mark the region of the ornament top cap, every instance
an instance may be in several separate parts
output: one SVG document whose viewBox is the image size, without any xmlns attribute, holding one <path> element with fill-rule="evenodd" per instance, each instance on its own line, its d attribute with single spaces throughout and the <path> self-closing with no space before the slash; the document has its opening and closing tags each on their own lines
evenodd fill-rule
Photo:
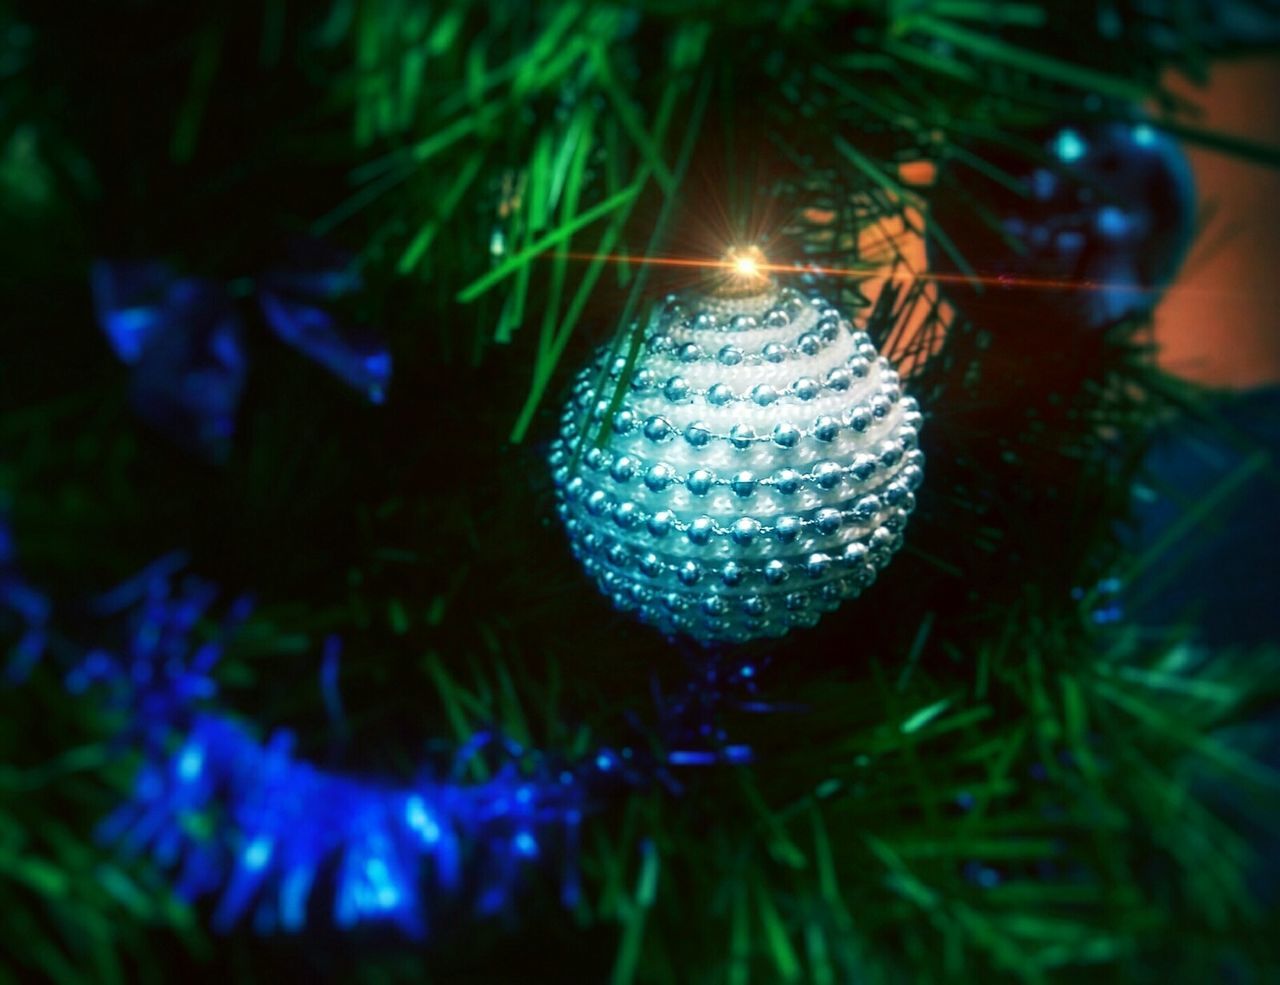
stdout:
<svg viewBox="0 0 1280 985">
<path fill-rule="evenodd" d="M 758 246 L 750 245 L 742 247 L 732 247 L 726 253 L 722 264 L 717 266 L 715 273 L 709 279 L 709 292 L 712 296 L 722 298 L 741 298 L 776 293 L 777 284 L 768 272 L 769 267 L 764 253 Z"/>
</svg>

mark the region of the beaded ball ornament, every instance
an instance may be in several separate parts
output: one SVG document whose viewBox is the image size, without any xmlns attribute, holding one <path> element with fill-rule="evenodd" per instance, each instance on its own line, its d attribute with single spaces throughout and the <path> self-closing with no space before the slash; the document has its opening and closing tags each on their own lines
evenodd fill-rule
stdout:
<svg viewBox="0 0 1280 985">
<path fill-rule="evenodd" d="M 577 377 L 550 454 L 558 508 L 575 555 L 615 606 L 668 633 L 681 633 L 707 645 L 785 635 L 792 627 L 808 627 L 868 586 L 900 546 L 924 468 L 916 437 L 923 418 L 914 399 L 903 395 L 898 375 L 865 334 L 822 297 L 779 286 L 762 272 L 755 251 L 730 256 L 729 273 L 707 290 L 668 296 L 646 323 L 629 375 L 627 356 L 602 348 Z M 611 428 L 603 444 L 597 439 L 612 406 Z"/>
</svg>

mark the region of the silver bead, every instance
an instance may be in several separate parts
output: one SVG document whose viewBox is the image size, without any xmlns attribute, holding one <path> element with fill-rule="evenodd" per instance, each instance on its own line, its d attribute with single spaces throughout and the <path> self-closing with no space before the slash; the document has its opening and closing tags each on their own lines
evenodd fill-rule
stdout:
<svg viewBox="0 0 1280 985">
<path fill-rule="evenodd" d="M 720 364 L 727 366 L 735 366 L 741 363 L 743 359 L 743 351 L 735 346 L 726 345 L 720 349 L 717 355 L 717 359 Z"/>
<path fill-rule="evenodd" d="M 708 469 L 698 468 L 689 472 L 686 481 L 686 486 L 691 494 L 699 496 L 706 495 L 714 481 L 714 476 Z"/>
<path fill-rule="evenodd" d="M 844 476 L 844 468 L 832 460 L 825 460 L 814 464 L 813 473 L 814 480 L 821 488 L 829 490 L 835 487 Z"/>
<path fill-rule="evenodd" d="M 771 363 L 781 363 L 786 359 L 787 353 L 787 349 L 785 345 L 777 342 L 769 342 L 763 348 L 761 354 L 765 361 Z"/>
<path fill-rule="evenodd" d="M 814 437 L 823 442 L 829 442 L 834 440 L 839 435 L 840 425 L 834 418 L 827 415 L 822 415 L 815 421 L 813 433 Z"/>
<path fill-rule="evenodd" d="M 764 565 L 763 572 L 763 576 L 766 582 L 771 585 L 777 585 L 782 583 L 787 579 L 789 572 L 786 564 L 782 561 L 776 558 L 769 561 Z"/>
<path fill-rule="evenodd" d="M 774 473 L 774 485 L 782 494 L 791 495 L 798 491 L 801 484 L 802 478 L 799 472 L 791 468 L 781 468 Z"/>
<path fill-rule="evenodd" d="M 743 575 L 743 569 L 736 561 L 727 561 L 721 569 L 721 579 L 726 586 L 732 587 L 737 585 L 742 581 Z"/>
<path fill-rule="evenodd" d="M 634 477 L 636 466 L 635 460 L 628 456 L 623 455 L 615 459 L 610 469 L 610 477 L 619 484 L 627 484 Z"/>
<path fill-rule="evenodd" d="M 869 522 L 880 512 L 883 507 L 881 500 L 874 493 L 859 498 L 850 509 L 851 515 L 856 522 L 863 523 Z"/>
<path fill-rule="evenodd" d="M 873 476 L 878 468 L 876 460 L 869 455 L 860 453 L 855 458 L 849 469 L 850 475 L 859 482 L 865 482 Z"/>
<path fill-rule="evenodd" d="M 826 553 L 816 552 L 809 555 L 806 560 L 805 567 L 808 576 L 815 579 L 824 576 L 830 569 L 831 563 L 831 559 Z"/>
<path fill-rule="evenodd" d="M 734 475 L 730 485 L 733 491 L 740 497 L 745 498 L 754 494 L 756 486 L 756 480 L 754 475 L 749 471 L 740 471 Z"/>
<path fill-rule="evenodd" d="M 758 406 L 765 407 L 775 402 L 778 398 L 778 394 L 776 388 L 769 384 L 762 383 L 755 386 L 751 391 L 752 399 Z"/>
<path fill-rule="evenodd" d="M 829 372 L 826 378 L 826 386 L 830 389 L 841 393 L 851 387 L 853 376 L 846 368 L 841 367 L 836 367 Z"/>
<path fill-rule="evenodd" d="M 716 406 L 721 406 L 731 402 L 734 398 L 734 394 L 731 388 L 727 385 L 723 383 L 715 383 L 708 389 L 706 398 L 709 403 Z"/>
<path fill-rule="evenodd" d="M 673 528 L 676 518 L 674 513 L 669 510 L 660 510 L 652 515 L 647 521 L 646 526 L 650 535 L 656 538 L 665 537 Z"/>
<path fill-rule="evenodd" d="M 656 554 L 649 552 L 641 557 L 639 563 L 639 568 L 643 574 L 649 577 L 655 577 L 661 573 L 663 566 L 659 558 Z"/>
<path fill-rule="evenodd" d="M 694 317 L 693 322 L 695 330 L 700 331 L 709 331 L 715 329 L 717 325 L 717 319 L 715 313 L 708 311 L 701 311 Z"/>
<path fill-rule="evenodd" d="M 740 546 L 748 546 L 753 542 L 760 530 L 760 522 L 753 517 L 745 516 L 735 521 L 731 529 L 731 535 L 734 542 Z"/>
<path fill-rule="evenodd" d="M 741 610 L 749 616 L 758 617 L 765 615 L 769 609 L 766 600 L 759 596 L 749 596 L 741 600 Z"/>
<path fill-rule="evenodd" d="M 737 331 L 748 331 L 758 328 L 759 323 L 756 317 L 748 314 L 738 314 L 731 319 L 730 324 L 731 329 Z"/>
<path fill-rule="evenodd" d="M 681 564 L 677 570 L 677 575 L 682 584 L 689 586 L 695 585 L 701 579 L 701 571 L 698 565 L 695 561 L 689 560 Z"/>
<path fill-rule="evenodd" d="M 795 446 L 801 435 L 800 430 L 790 423 L 780 422 L 773 428 L 772 439 L 779 447 L 788 448 Z"/>
<path fill-rule="evenodd" d="M 661 492 L 670 486 L 675 480 L 675 470 L 668 464 L 659 462 L 654 464 L 647 470 L 644 481 L 647 488 L 654 492 Z"/>
<path fill-rule="evenodd" d="M 803 522 L 799 517 L 792 515 L 784 515 L 777 519 L 774 526 L 774 533 L 780 543 L 787 544 L 795 541 L 803 527 Z"/>
<path fill-rule="evenodd" d="M 674 403 L 682 402 L 690 398 L 691 387 L 687 380 L 679 376 L 671 376 L 664 385 L 664 395 L 666 399 Z"/>
<path fill-rule="evenodd" d="M 596 489 L 587 497 L 586 504 L 587 511 L 595 516 L 602 515 L 607 508 L 608 503 L 606 494 L 602 490 Z"/>
<path fill-rule="evenodd" d="M 616 525 L 625 530 L 634 528 L 638 523 L 640 519 L 639 507 L 633 502 L 627 501 L 615 505 L 613 512 L 613 518 Z"/>
<path fill-rule="evenodd" d="M 669 421 L 663 417 L 654 415 L 648 418 L 645 422 L 643 432 L 647 439 L 654 442 L 663 442 L 669 440 L 672 436 L 673 430 Z"/>
<path fill-rule="evenodd" d="M 815 516 L 815 522 L 818 529 L 823 535 L 830 535 L 839 530 L 843 522 L 843 515 L 839 509 L 827 507 L 819 510 Z"/>
<path fill-rule="evenodd" d="M 626 435 L 633 431 L 636 425 L 637 421 L 636 415 L 629 409 L 622 409 L 615 414 L 613 420 L 613 432 L 619 435 Z"/>
<path fill-rule="evenodd" d="M 681 345 L 677 353 L 677 357 L 681 362 L 688 363 L 695 362 L 701 358 L 702 352 L 701 348 L 695 343 L 689 342 Z"/>
<path fill-rule="evenodd" d="M 645 392 L 654 388 L 656 384 L 656 374 L 647 367 L 636 372 L 632 378 L 631 383 L 631 388 L 638 392 Z"/>
<path fill-rule="evenodd" d="M 817 397 L 821 391 L 821 385 L 817 380 L 810 377 L 803 377 L 795 381 L 794 388 L 794 392 L 797 398 L 803 401 L 808 401 Z"/>
<path fill-rule="evenodd" d="M 664 334 L 654 334 L 648 341 L 648 347 L 651 352 L 658 353 L 662 353 L 670 351 L 674 345 L 674 341 L 670 335 Z"/>
<path fill-rule="evenodd" d="M 868 549 L 865 544 L 859 541 L 853 541 L 845 546 L 842 557 L 845 562 L 849 564 L 860 564 L 864 562 L 868 553 Z"/>
<path fill-rule="evenodd" d="M 804 333 L 796 341 L 797 348 L 806 355 L 814 355 L 821 350 L 822 346 L 821 340 L 816 334 L 810 333 Z"/>
<path fill-rule="evenodd" d="M 709 542 L 714 531 L 715 525 L 713 520 L 709 516 L 703 515 L 694 519 L 689 525 L 686 535 L 690 543 L 701 546 Z"/>
<path fill-rule="evenodd" d="M 892 467 L 901 459 L 903 452 L 901 445 L 892 440 L 886 440 L 879 445 L 879 460 L 881 464 L 887 468 Z"/>
<path fill-rule="evenodd" d="M 791 320 L 789 313 L 781 308 L 775 308 L 768 311 L 764 317 L 766 328 L 779 329 L 785 328 L 790 324 Z"/>
<path fill-rule="evenodd" d="M 709 425 L 702 421 L 694 421 L 687 425 L 683 432 L 685 440 L 693 447 L 703 447 L 711 440 L 712 433 Z"/>
<path fill-rule="evenodd" d="M 730 441 L 737 449 L 744 449 L 750 445 L 756 438 L 755 429 L 748 425 L 739 423 L 733 426 L 730 431 L 729 436 Z"/>
<path fill-rule="evenodd" d="M 878 394 L 869 400 L 869 406 L 873 417 L 877 419 L 882 419 L 887 416 L 891 408 L 891 403 L 882 395 Z"/>
<path fill-rule="evenodd" d="M 870 427 L 872 419 L 871 411 L 864 407 L 860 406 L 853 409 L 848 415 L 848 422 L 850 427 L 857 432 L 864 432 Z"/>
<path fill-rule="evenodd" d="M 702 600 L 701 607 L 703 612 L 710 616 L 720 616 L 725 612 L 726 606 L 722 597 L 718 595 L 709 595 Z"/>
</svg>

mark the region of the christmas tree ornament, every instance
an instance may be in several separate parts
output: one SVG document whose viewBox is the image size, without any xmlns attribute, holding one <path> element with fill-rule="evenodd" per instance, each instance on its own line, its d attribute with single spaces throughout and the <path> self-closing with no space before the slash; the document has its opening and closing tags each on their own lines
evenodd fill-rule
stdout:
<svg viewBox="0 0 1280 985">
<path fill-rule="evenodd" d="M 209 279 L 179 276 L 171 266 L 161 261 L 97 261 L 90 272 L 97 316 L 112 347 L 123 362 L 132 367 L 131 397 L 134 410 L 143 421 L 179 444 L 217 462 L 227 455 L 247 371 L 242 322 L 223 286 Z"/>
<path fill-rule="evenodd" d="M 823 298 L 774 283 L 758 250 L 731 253 L 714 283 L 660 303 L 641 328 L 634 360 L 604 348 L 578 376 L 550 453 L 558 505 L 575 556 L 615 605 L 666 632 L 684 634 L 705 645 L 781 636 L 796 626 L 809 626 L 869 585 L 898 548 L 923 472 L 917 437 L 922 417 L 914 400 L 903 395 L 898 375 L 865 334 Z"/>
<path fill-rule="evenodd" d="M 993 330 L 1046 326 L 1067 331 L 1099 330 L 1150 311 L 1177 270 L 1191 240 L 1196 204 L 1194 181 L 1186 158 L 1175 139 L 1145 123 L 1112 122 L 1060 127 L 1033 135 L 1039 154 L 1017 154 L 1002 146 L 983 147 L 942 167 L 929 221 L 944 234 L 928 236 L 928 260 L 948 299 L 975 322 Z M 973 276 L 955 259 L 957 251 L 972 268 Z M 981 170 L 964 164 L 965 160 L 982 160 Z"/>
<path fill-rule="evenodd" d="M 260 277 L 258 300 L 265 319 L 279 339 L 300 351 L 348 385 L 364 393 L 370 403 L 383 403 L 392 373 L 392 358 L 386 343 L 377 332 L 363 325 L 351 324 L 333 310 L 334 303 L 358 292 L 364 285 L 355 257 L 318 240 L 303 240 L 293 244 L 286 262 Z"/>
</svg>

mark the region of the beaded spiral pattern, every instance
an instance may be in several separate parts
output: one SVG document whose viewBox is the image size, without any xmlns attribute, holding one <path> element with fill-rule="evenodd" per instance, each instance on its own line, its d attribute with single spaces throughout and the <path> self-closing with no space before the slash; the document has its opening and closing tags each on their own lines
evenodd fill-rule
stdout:
<svg viewBox="0 0 1280 985">
<path fill-rule="evenodd" d="M 762 276 L 749 292 L 670 295 L 645 325 L 630 374 L 627 357 L 603 349 L 577 377 L 550 454 L 558 506 L 575 555 L 613 604 L 668 633 L 682 633 L 705 645 L 781 636 L 794 627 L 808 627 L 868 586 L 900 546 L 924 468 L 916 437 L 923 418 L 914 399 L 903 395 L 898 375 L 863 333 L 823 298 L 780 287 Z M 596 439 L 612 406 L 611 433 L 600 447 Z M 613 399 L 621 380 L 622 400 Z"/>
</svg>

